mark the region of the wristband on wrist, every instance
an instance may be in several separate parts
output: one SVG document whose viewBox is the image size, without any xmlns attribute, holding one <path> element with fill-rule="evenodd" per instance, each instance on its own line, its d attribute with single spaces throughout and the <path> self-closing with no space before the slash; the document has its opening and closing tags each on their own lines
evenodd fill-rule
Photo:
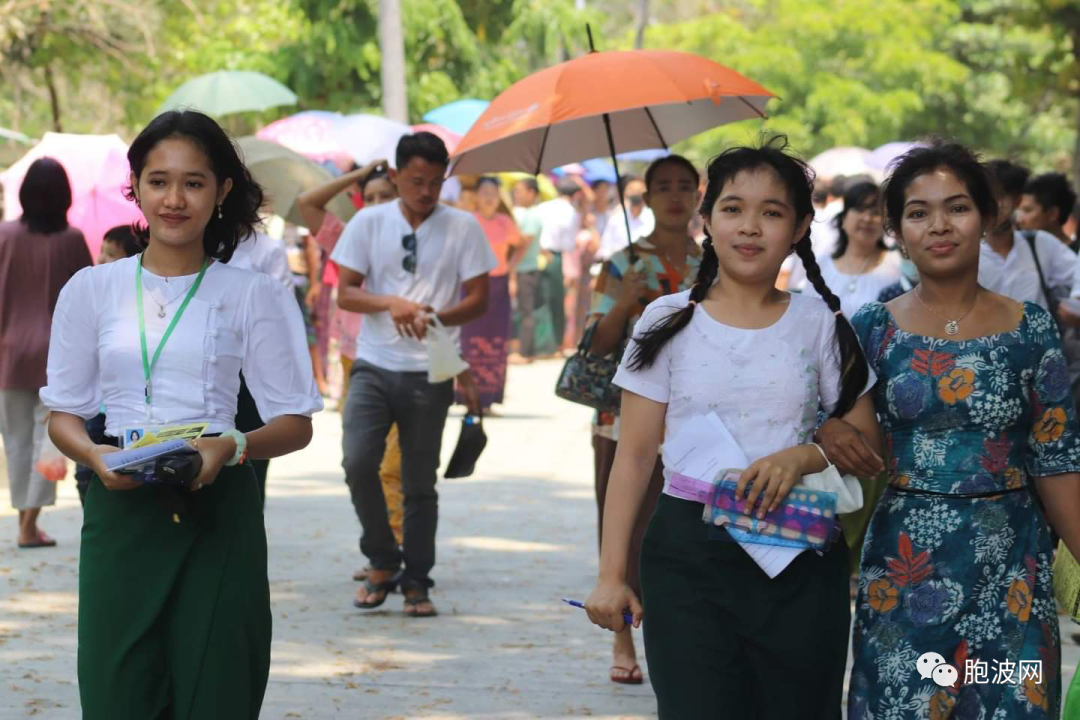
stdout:
<svg viewBox="0 0 1080 720">
<path fill-rule="evenodd" d="M 245 462 L 247 455 L 247 440 L 246 435 L 234 429 L 230 429 L 221 433 L 221 437 L 228 437 L 233 439 L 236 445 L 236 450 L 233 457 L 224 464 L 227 466 L 235 466 Z"/>
</svg>

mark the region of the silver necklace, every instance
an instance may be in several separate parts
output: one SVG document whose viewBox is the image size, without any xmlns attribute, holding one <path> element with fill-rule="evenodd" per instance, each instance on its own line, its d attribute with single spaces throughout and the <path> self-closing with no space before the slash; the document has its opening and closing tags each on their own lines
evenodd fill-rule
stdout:
<svg viewBox="0 0 1080 720">
<path fill-rule="evenodd" d="M 871 265 L 873 263 L 877 260 L 881 253 L 873 255 L 866 261 L 860 271 L 854 275 L 847 285 L 847 292 L 849 295 L 854 294 L 857 288 L 857 279 L 867 272 Z"/>
<path fill-rule="evenodd" d="M 966 317 L 974 308 L 977 301 L 977 295 L 970 308 L 958 318 L 951 320 L 940 313 L 924 301 L 921 296 L 921 285 L 916 287 L 915 292 L 916 297 L 923 306 L 928 309 L 940 318 L 946 321 L 944 328 L 946 333 L 951 336 L 955 335 L 959 332 L 958 323 Z"/>
<path fill-rule="evenodd" d="M 170 300 L 163 302 L 157 298 L 162 293 L 158 288 L 151 289 L 150 294 L 153 301 L 160 307 L 157 313 L 157 317 L 162 319 L 166 317 L 166 313 L 165 308 L 181 297 L 190 288 L 193 283 L 190 283 Z"/>
</svg>

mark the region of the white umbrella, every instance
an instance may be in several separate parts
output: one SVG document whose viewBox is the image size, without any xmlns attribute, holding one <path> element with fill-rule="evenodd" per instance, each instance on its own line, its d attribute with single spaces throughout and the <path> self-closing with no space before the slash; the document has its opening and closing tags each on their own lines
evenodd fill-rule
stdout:
<svg viewBox="0 0 1080 720">
<path fill-rule="evenodd" d="M 395 158 L 396 147 L 401 137 L 413 132 L 412 127 L 383 117 L 367 114 L 355 114 L 344 117 L 335 122 L 330 132 L 332 139 L 361 166 L 378 159 L 386 159 L 392 167 L 396 167 Z"/>
<path fill-rule="evenodd" d="M 193 78 L 174 90 L 160 107 L 158 112 L 190 107 L 211 115 L 219 116 L 248 111 L 262 111 L 273 107 L 296 104 L 298 97 L 284 85 L 263 73 L 248 71 L 218 71 Z"/>
<path fill-rule="evenodd" d="M 821 153 L 810 160 L 808 164 L 812 167 L 817 175 L 826 178 L 833 178 L 839 176 L 848 176 L 862 174 L 876 174 L 867 162 L 872 152 L 862 147 L 835 147 Z"/>
<path fill-rule="evenodd" d="M 304 219 L 295 205 L 296 198 L 302 193 L 330 181 L 334 178 L 327 169 L 286 147 L 251 136 L 244 136 L 237 141 L 242 153 L 245 164 L 257 182 L 262 185 L 274 208 L 276 214 L 297 225 L 305 225 Z M 340 193 L 328 203 L 327 208 L 343 221 L 347 221 L 356 211 L 346 194 Z"/>
</svg>

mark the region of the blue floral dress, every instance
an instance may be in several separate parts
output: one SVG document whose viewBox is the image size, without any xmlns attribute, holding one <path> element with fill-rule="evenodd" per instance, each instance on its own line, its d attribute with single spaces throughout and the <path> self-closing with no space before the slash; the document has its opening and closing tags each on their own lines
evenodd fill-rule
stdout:
<svg viewBox="0 0 1080 720">
<path fill-rule="evenodd" d="M 889 446 L 889 486 L 873 514 L 863 550 L 853 641 L 854 663 L 847 708 L 850 720 L 1009 720 L 1058 717 L 1061 688 L 1058 620 L 1051 585 L 1052 542 L 1043 517 L 1027 488 L 1029 478 L 1080 471 L 1080 441 L 1070 397 L 1068 372 L 1057 329 L 1047 310 L 1025 302 L 1022 322 L 1013 332 L 960 341 L 918 336 L 899 329 L 884 304 L 870 302 L 857 313 L 852 322 L 878 379 L 872 395 Z M 944 687 L 917 672 L 916 660 L 933 651 L 958 671 L 955 685 Z"/>
</svg>

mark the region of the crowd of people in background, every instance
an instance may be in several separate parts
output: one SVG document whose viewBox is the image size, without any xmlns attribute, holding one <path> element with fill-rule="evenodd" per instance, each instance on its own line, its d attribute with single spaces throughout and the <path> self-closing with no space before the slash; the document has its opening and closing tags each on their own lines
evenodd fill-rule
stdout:
<svg viewBox="0 0 1080 720">
<path fill-rule="evenodd" d="M 460 402 L 470 414 L 499 414 L 514 366 L 569 357 L 580 348 L 596 356 L 621 357 L 622 410 L 597 412 L 591 427 L 601 577 L 586 607 L 593 621 L 614 631 L 609 680 L 638 685 L 644 681 L 631 628 L 641 622 L 644 600 L 650 672 L 663 718 L 705 717 L 719 693 L 734 717 L 835 717 L 840 711 L 851 601 L 855 599 L 854 671 L 847 706 L 853 720 L 880 716 L 900 694 L 908 711 L 945 718 L 940 709 L 969 708 L 973 718 L 1056 717 L 1062 693 L 1056 619 L 1048 589 L 1052 540 L 1040 518 L 1044 512 L 1060 540 L 1080 553 L 1080 438 L 1074 405 L 1080 399 L 1080 292 L 1077 195 L 1064 175 L 1030 170 L 1004 158 L 983 164 L 968 149 L 940 141 L 899 158 L 883 185 L 870 176 L 818 178 L 777 139 L 759 147 L 732 148 L 710 163 L 704 175 L 687 157 L 671 154 L 652 162 L 641 176 L 591 179 L 573 172 L 557 177 L 546 199 L 536 176 L 462 178 L 456 199 L 442 198 L 449 158 L 443 141 L 429 132 L 400 140 L 392 167 L 384 158 L 298 196 L 302 227 L 272 218 L 272 197 L 265 201 L 217 124 L 195 113 L 166 113 L 132 145 L 133 197 L 147 211 L 148 228 L 114 227 L 94 263 L 78 228 L 69 227 L 70 184 L 60 164 L 37 160 L 23 182 L 21 219 L 0 224 L 0 416 L 20 548 L 52 547 L 56 542 L 38 525 L 56 487 L 33 468 L 45 436 L 44 414 L 61 416 L 56 444 L 79 463 L 88 521 L 118 522 L 128 529 L 112 538 L 84 533 L 79 675 L 96 679 L 83 691 L 84 706 L 104 708 L 118 686 L 152 706 L 106 659 L 123 649 L 109 643 L 123 624 L 104 616 L 119 591 L 142 595 L 107 559 L 147 529 L 123 519 L 122 480 L 104 469 L 99 449 L 134 412 L 118 377 L 99 369 L 98 353 L 124 354 L 99 297 L 116 292 L 131 271 L 141 292 L 146 257 L 150 315 L 164 320 L 208 271 L 223 265 L 253 272 L 207 275 L 215 302 L 198 309 L 206 327 L 188 331 L 188 340 L 210 337 L 237 388 L 209 371 L 203 395 L 181 399 L 180 375 L 161 381 L 161 398 L 195 417 L 216 417 L 221 437 L 208 438 L 213 471 L 247 459 L 244 440 L 228 432 L 251 435 L 254 488 L 263 503 L 269 458 L 298 446 L 269 449 L 286 425 L 310 432 L 310 415 L 336 394 L 343 424 L 343 469 L 361 531 L 359 547 L 368 564 L 355 573 L 357 609 L 376 609 L 400 588 L 407 617 L 433 617 L 439 461 L 450 406 Z M 734 422 L 730 429 L 751 460 L 752 498 L 781 499 L 797 478 L 834 464 L 862 478 L 865 504 L 842 521 L 845 542 L 826 552 L 804 554 L 779 580 L 767 582 L 738 546 L 710 542 L 699 507 L 673 491 L 665 441 L 695 417 L 713 410 Z M 1014 692 L 968 689 L 924 696 L 918 676 L 895 669 L 940 637 L 1010 661 L 1041 657 L 1049 666 L 1046 679 Z M 250 568 L 227 583 L 240 596 L 257 595 L 258 615 L 241 634 L 269 654 L 264 540 L 244 549 Z M 168 601 L 225 582 L 205 575 L 177 582 L 148 569 L 149 587 L 166 588 L 141 617 L 133 652 L 148 652 L 156 611 L 187 618 Z M 445 331 L 458 342 L 467 367 L 455 376 L 431 381 L 425 344 L 427 333 Z M 924 551 L 934 559 L 926 599 L 914 593 L 892 558 Z M 229 694 L 244 712 L 261 702 L 269 658 L 246 659 L 250 676 Z M 986 620 L 961 600 L 982 589 L 1009 611 Z M 175 175 L 212 177 L 217 198 L 200 189 L 165 190 Z M 203 491 L 256 525 L 259 519 L 224 489 Z M 956 459 L 955 474 L 925 472 L 927 453 Z M 347 222 L 327 209 L 344 192 L 360 211 Z M 768 675 L 784 667 L 793 686 L 783 694 L 769 694 Z M 252 316 L 212 319 L 221 297 Z M 286 335 L 275 338 L 266 306 L 285 317 Z M 207 676 L 229 660 L 228 650 L 196 675 Z M 189 201 L 202 226 L 184 233 Z M 269 377 L 288 377 L 287 394 L 269 387 Z M 193 663 L 179 651 L 167 653 L 169 664 Z M 1043 507 L 1021 490 L 1037 483 Z M 146 370 L 145 403 L 150 407 L 152 367 Z M 166 363 L 162 373 L 179 373 L 183 362 Z M 717 606 L 736 622 L 716 623 Z M 261 297 L 262 312 L 239 292 Z"/>
</svg>

